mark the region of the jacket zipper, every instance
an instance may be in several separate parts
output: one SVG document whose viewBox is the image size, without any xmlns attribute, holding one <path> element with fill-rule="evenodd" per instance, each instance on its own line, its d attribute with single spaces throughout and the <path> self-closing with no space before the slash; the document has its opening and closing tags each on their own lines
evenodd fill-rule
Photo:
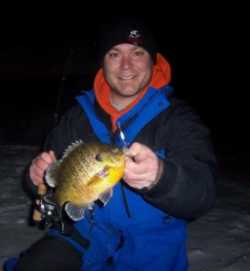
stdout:
<svg viewBox="0 0 250 271">
<path fill-rule="evenodd" d="M 122 198 L 124 205 L 126 213 L 128 217 L 128 218 L 132 218 L 131 211 L 130 213 L 128 201 L 126 196 L 124 184 L 125 183 L 121 182 L 121 190 Z"/>
</svg>

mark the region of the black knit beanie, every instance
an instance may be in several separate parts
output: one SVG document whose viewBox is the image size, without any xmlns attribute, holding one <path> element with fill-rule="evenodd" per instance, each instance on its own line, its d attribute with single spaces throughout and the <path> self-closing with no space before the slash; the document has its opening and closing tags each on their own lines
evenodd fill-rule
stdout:
<svg viewBox="0 0 250 271">
<path fill-rule="evenodd" d="M 116 19 L 107 24 L 103 24 L 99 30 L 99 36 L 97 40 L 97 52 L 98 58 L 100 62 L 98 63 L 102 63 L 105 55 L 112 47 L 123 43 L 127 43 L 139 46 L 144 48 L 151 56 L 153 61 L 155 62 L 157 50 L 156 42 L 153 36 L 153 34 L 149 27 L 147 27 L 145 22 L 141 19 L 133 18 L 120 18 L 120 20 Z"/>
</svg>

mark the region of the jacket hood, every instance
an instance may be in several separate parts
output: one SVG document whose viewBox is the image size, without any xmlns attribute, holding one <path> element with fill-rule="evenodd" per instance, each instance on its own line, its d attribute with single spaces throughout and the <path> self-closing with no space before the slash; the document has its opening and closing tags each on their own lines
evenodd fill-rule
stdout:
<svg viewBox="0 0 250 271">
<path fill-rule="evenodd" d="M 149 87 L 152 87 L 159 91 L 163 87 L 169 84 L 171 80 L 171 68 L 169 62 L 159 53 L 157 53 L 156 62 L 153 67 L 153 72 L 151 80 L 149 83 L 129 105 L 124 109 L 120 111 L 113 107 L 111 103 L 109 98 L 111 89 L 104 77 L 103 71 L 102 67 L 97 73 L 94 82 L 94 90 L 97 101 L 102 108 L 107 113 L 111 116 L 113 130 L 115 130 L 116 126 L 115 124 L 117 119 L 124 114 L 130 110 L 134 105 L 140 101 L 146 92 Z"/>
</svg>

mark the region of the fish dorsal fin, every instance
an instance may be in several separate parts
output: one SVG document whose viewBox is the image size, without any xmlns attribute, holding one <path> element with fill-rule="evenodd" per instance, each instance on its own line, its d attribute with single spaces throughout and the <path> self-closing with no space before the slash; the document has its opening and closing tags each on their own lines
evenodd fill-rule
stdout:
<svg viewBox="0 0 250 271">
<path fill-rule="evenodd" d="M 113 189 L 110 189 L 100 195 L 98 199 L 99 199 L 104 206 L 108 203 L 111 198 L 113 194 Z"/>
<path fill-rule="evenodd" d="M 58 169 L 60 165 L 64 158 L 68 156 L 70 152 L 71 152 L 79 146 L 79 145 L 84 144 L 82 140 L 77 140 L 68 146 L 64 152 L 62 157 L 61 159 L 56 161 L 50 165 L 46 171 L 45 176 L 45 180 L 48 185 L 53 188 L 57 186 L 57 181 L 56 183 L 57 177 Z"/>
<path fill-rule="evenodd" d="M 63 159 L 69 155 L 69 153 L 70 153 L 79 146 L 83 144 L 85 144 L 82 140 L 78 140 L 74 142 L 69 145 L 64 152 L 62 158 Z"/>
<path fill-rule="evenodd" d="M 56 160 L 58 161 L 53 162 L 47 169 L 45 173 L 45 180 L 48 185 L 53 188 L 57 186 L 57 177 L 58 169 L 60 165 L 60 161 Z"/>
<path fill-rule="evenodd" d="M 82 207 L 78 207 L 73 204 L 69 202 L 67 202 L 64 207 L 64 209 L 69 218 L 74 221 L 78 221 L 84 218 L 85 214 L 85 209 L 87 208 Z"/>
</svg>

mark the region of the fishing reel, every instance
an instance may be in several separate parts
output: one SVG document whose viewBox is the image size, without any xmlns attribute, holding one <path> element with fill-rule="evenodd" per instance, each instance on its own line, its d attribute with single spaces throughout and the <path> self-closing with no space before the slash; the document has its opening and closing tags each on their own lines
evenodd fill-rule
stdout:
<svg viewBox="0 0 250 271">
<path fill-rule="evenodd" d="M 54 201 L 54 195 L 53 197 L 54 192 L 53 189 L 48 188 L 45 184 L 42 184 L 38 186 L 38 196 L 36 200 L 35 201 L 35 205 L 32 218 L 34 222 L 39 224 L 43 226 L 43 227 L 56 226 L 63 230 L 62 208 Z"/>
<path fill-rule="evenodd" d="M 57 204 L 54 199 L 54 190 L 48 187 L 44 184 L 38 185 L 38 196 L 35 202 L 35 208 L 33 212 L 33 221 L 46 228 L 47 228 L 52 226 L 58 230 L 64 235 L 69 236 L 76 241 L 86 249 L 89 247 L 90 243 L 89 241 L 79 234 L 79 232 L 74 228 L 72 223 L 70 223 L 68 218 L 65 214 L 64 209 Z"/>
</svg>

